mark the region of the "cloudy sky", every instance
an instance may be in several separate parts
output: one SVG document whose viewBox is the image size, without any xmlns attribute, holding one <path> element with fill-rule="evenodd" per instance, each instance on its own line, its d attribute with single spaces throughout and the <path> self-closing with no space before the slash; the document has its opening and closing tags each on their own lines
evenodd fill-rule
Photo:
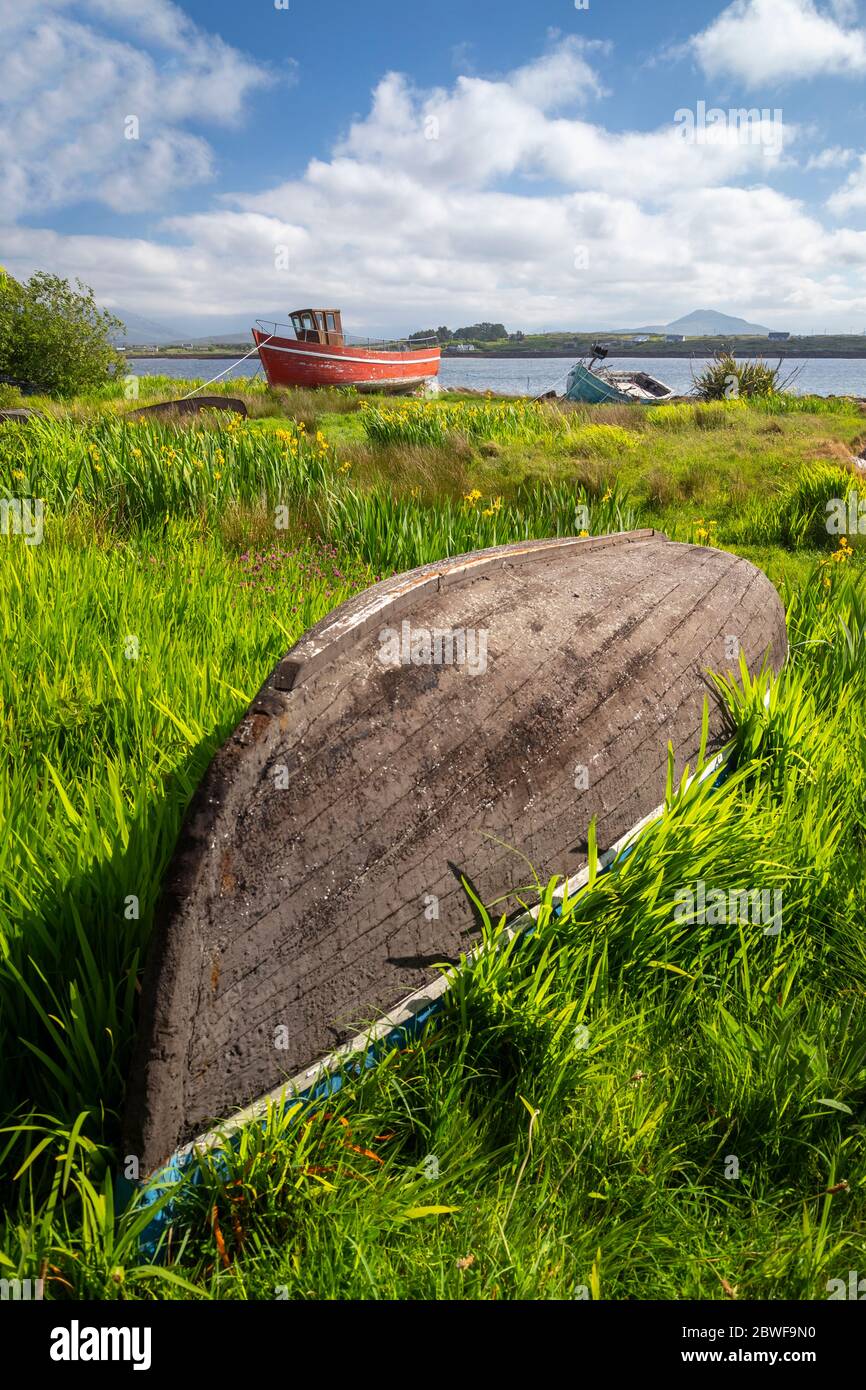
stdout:
<svg viewBox="0 0 866 1390">
<path fill-rule="evenodd" d="M 102 302 L 191 335 L 219 330 L 307 303 L 342 305 L 351 331 L 376 333 L 495 319 L 513 328 L 636 327 L 709 306 L 782 329 L 866 330 L 866 19 L 855 0 L 590 0 L 586 9 L 566 0 L 225 0 L 0 0 L 0 262 L 20 278 L 41 267 L 89 282 Z"/>
</svg>

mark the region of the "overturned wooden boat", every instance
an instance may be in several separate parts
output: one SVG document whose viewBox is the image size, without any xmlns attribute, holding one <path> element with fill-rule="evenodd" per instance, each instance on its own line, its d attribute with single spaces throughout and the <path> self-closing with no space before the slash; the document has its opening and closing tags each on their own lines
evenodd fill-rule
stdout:
<svg viewBox="0 0 866 1390">
<path fill-rule="evenodd" d="M 242 399 L 223 396 L 196 396 L 140 407 L 128 413 L 125 418 L 131 420 L 161 418 L 172 419 L 183 416 L 198 416 L 203 412 L 216 410 L 247 417 L 248 413 L 246 405 Z"/>
<path fill-rule="evenodd" d="M 31 420 L 37 420 L 45 418 L 44 412 L 30 407 L 15 407 L 17 408 L 0 409 L 0 424 L 9 423 L 26 423 Z"/>
<path fill-rule="evenodd" d="M 711 744 L 721 742 L 725 725 L 705 673 L 738 670 L 741 650 L 751 670 L 781 666 L 786 650 L 784 612 L 772 583 L 747 561 L 721 550 L 674 543 L 649 530 L 595 538 L 530 541 L 445 560 L 390 578 L 348 601 L 308 632 L 277 666 L 210 767 L 190 807 L 158 909 L 141 999 L 140 1032 L 127 1100 L 125 1151 L 138 1155 L 143 1176 L 161 1167 L 175 1151 L 248 1103 L 280 1087 L 431 979 L 436 963 L 457 959 L 472 946 L 479 926 L 461 879 L 500 911 L 517 911 L 532 875 L 575 874 L 586 862 L 589 819 L 596 816 L 599 849 L 609 846 L 663 800 L 669 740 L 681 766 L 698 752 L 705 695 L 711 699 Z"/>
<path fill-rule="evenodd" d="M 594 368 L 578 361 L 570 371 L 566 385 L 566 397 L 571 400 L 595 404 L 658 404 L 672 399 L 675 394 L 673 390 L 644 371 L 615 370 L 607 368 Z"/>
</svg>

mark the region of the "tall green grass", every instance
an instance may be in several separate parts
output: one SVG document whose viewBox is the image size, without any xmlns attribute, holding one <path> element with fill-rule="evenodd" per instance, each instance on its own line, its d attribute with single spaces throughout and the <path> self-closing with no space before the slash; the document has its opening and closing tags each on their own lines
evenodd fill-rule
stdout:
<svg viewBox="0 0 866 1390">
<path fill-rule="evenodd" d="M 325 490 L 316 506 L 321 531 L 342 548 L 362 556 L 376 571 L 400 571 L 447 556 L 525 539 L 578 534 L 582 530 L 595 535 L 634 529 L 636 510 L 615 484 L 600 499 L 581 487 L 535 483 L 521 486 L 507 502 L 500 497 L 484 498 L 476 488 L 458 501 L 446 496 L 435 500 L 401 496 L 386 488 Z"/>
<path fill-rule="evenodd" d="M 70 421 L 41 420 L 3 431 L 0 437 L 0 484 L 10 494 L 43 498 L 49 517 L 79 509 L 91 512 L 105 527 L 120 531 L 159 525 L 167 518 L 200 517 L 213 522 L 230 502 L 272 507 L 320 487 L 336 464 L 334 452 L 321 435 L 309 437 L 303 423 L 272 431 L 254 427 L 238 416 L 214 412 L 212 419 L 181 429 L 170 423 L 145 420 L 132 423 L 105 416 L 83 425 Z"/>
<path fill-rule="evenodd" d="M 522 441 L 549 437 L 566 429 L 566 416 L 541 404 L 518 399 L 511 401 L 492 401 L 480 403 L 423 401 L 407 400 L 392 406 L 365 402 L 362 406 L 362 421 L 368 439 L 379 444 L 445 445 L 452 434 L 458 434 L 469 440 Z"/>
<path fill-rule="evenodd" d="M 201 540 L 190 525 L 171 523 L 167 530 L 132 542 L 92 544 L 74 536 L 32 547 L 7 539 L 0 557 L 0 708 L 3 724 L 0 794 L 0 1091 L 8 1114 L 33 1106 L 53 1116 L 88 1110 L 94 1133 L 103 1134 L 122 1090 L 139 965 L 158 888 L 185 806 L 204 768 L 282 652 L 313 622 L 373 577 L 364 565 L 341 566 L 332 550 L 274 544 L 266 550 L 230 558 L 215 540 Z"/>
<path fill-rule="evenodd" d="M 635 519 L 634 509 L 615 482 L 599 497 L 589 496 L 584 488 L 566 483 L 523 485 L 508 498 L 487 497 L 475 488 L 458 500 L 396 494 L 391 487 L 354 488 L 350 469 L 322 434 L 308 435 L 302 422 L 284 429 L 264 430 L 232 417 L 215 416 L 207 426 L 181 429 L 156 422 L 129 424 L 106 418 L 84 426 L 69 422 L 42 421 L 0 433 L 0 485 L 9 495 L 43 498 L 48 532 L 56 519 L 71 514 L 85 515 L 101 530 L 128 535 L 178 519 L 194 519 L 213 527 L 234 503 L 270 513 L 274 528 L 295 522 L 364 557 L 376 570 L 399 569 L 482 546 L 543 536 L 630 529 Z"/>
<path fill-rule="evenodd" d="M 824 460 L 816 460 L 812 465 L 800 471 L 774 495 L 752 501 L 744 507 L 728 531 L 730 537 L 743 543 L 779 543 L 791 549 L 809 548 L 820 549 L 838 545 L 839 536 L 827 528 L 831 514 L 827 506 L 833 501 L 846 504 L 846 525 L 849 494 L 858 492 L 858 476 L 850 467 Z"/>
</svg>

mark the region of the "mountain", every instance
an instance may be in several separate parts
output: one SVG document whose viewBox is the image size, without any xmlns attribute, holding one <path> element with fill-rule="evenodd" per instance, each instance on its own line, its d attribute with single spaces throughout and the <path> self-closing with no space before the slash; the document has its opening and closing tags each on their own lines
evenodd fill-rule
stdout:
<svg viewBox="0 0 866 1390">
<path fill-rule="evenodd" d="M 636 330 L 635 332 L 680 333 L 686 336 L 736 336 L 741 335 L 766 336 L 770 330 L 741 318 L 729 315 L 713 310 L 704 309 L 695 311 L 665 325 L 658 325 Z"/>
<path fill-rule="evenodd" d="M 112 305 L 111 312 L 125 323 L 126 332 L 119 334 L 116 340 L 119 346 L 130 344 L 137 346 L 159 347 L 168 345 L 189 344 L 200 347 L 216 344 L 251 344 L 250 330 L 257 317 L 267 317 L 268 322 L 274 322 L 274 315 L 262 316 L 252 311 L 247 315 L 225 324 L 219 332 L 214 332 L 212 317 L 187 318 L 180 324 L 170 324 L 152 320 L 134 311 Z M 283 313 L 278 319 L 286 319 Z"/>
<path fill-rule="evenodd" d="M 243 329 L 230 328 L 221 333 L 204 337 L 198 337 L 186 340 L 196 347 L 203 347 L 219 345 L 242 346 L 248 348 L 252 346 L 252 342 L 250 328 L 255 319 L 250 319 L 250 323 Z"/>
<path fill-rule="evenodd" d="M 112 306 L 110 312 L 124 323 L 126 331 L 118 334 L 115 339 L 116 344 L 121 347 L 128 343 L 143 346 L 160 346 L 178 341 L 178 333 L 169 326 L 155 322 L 135 312 L 119 306 Z"/>
</svg>

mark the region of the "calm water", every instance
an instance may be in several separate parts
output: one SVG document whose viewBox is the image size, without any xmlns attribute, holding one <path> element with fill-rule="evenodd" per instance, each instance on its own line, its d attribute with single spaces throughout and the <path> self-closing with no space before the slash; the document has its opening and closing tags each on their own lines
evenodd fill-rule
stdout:
<svg viewBox="0 0 866 1390">
<path fill-rule="evenodd" d="M 568 358 L 510 359 L 467 359 L 443 358 L 439 380 L 444 389 L 459 387 L 494 391 L 501 394 L 536 395 L 551 389 L 563 393 L 567 374 L 572 364 Z M 791 389 L 799 392 L 826 395 L 852 394 L 866 396 L 866 359 L 799 359 L 783 365 L 783 375 L 797 368 L 798 376 Z M 161 374 L 174 377 L 209 379 L 229 368 L 223 379 L 254 376 L 260 369 L 256 358 L 251 358 L 235 367 L 226 360 L 200 359 L 129 358 L 129 370 L 140 375 Z M 667 384 L 679 395 L 691 390 L 693 370 L 701 371 L 701 363 L 687 358 L 636 358 L 618 358 L 613 365 L 623 369 L 645 370 Z"/>
</svg>

